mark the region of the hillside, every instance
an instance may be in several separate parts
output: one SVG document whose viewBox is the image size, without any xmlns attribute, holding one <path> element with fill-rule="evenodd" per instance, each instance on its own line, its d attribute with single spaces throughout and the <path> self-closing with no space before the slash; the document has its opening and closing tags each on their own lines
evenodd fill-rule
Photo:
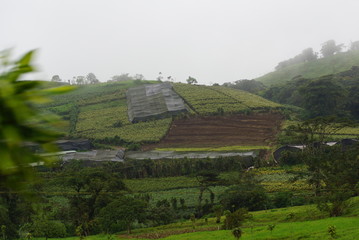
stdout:
<svg viewBox="0 0 359 240">
<path fill-rule="evenodd" d="M 258 239 L 256 240 L 266 239 L 333 239 L 328 232 L 328 226 L 335 226 L 336 232 L 335 239 L 357 239 L 359 230 L 357 226 L 359 222 L 358 213 L 358 198 L 354 198 L 350 200 L 351 206 L 351 213 L 341 217 L 329 218 L 322 213 L 313 205 L 291 207 L 261 211 L 251 212 L 253 216 L 251 220 L 244 223 L 242 228 L 243 232 L 241 239 Z M 118 235 L 119 239 L 157 239 L 163 236 L 169 240 L 184 240 L 195 239 L 200 240 L 217 239 L 235 239 L 230 230 L 218 230 L 218 224 L 215 223 L 215 219 L 209 219 L 207 224 L 201 219 L 196 224 L 196 229 L 191 229 L 192 225 L 189 221 L 184 223 L 162 226 L 157 229 L 145 229 L 134 236 L 124 235 Z M 276 225 L 271 233 L 268 229 L 268 225 Z"/>
<path fill-rule="evenodd" d="M 294 77 L 300 75 L 307 78 L 314 78 L 319 77 L 324 75 L 333 74 L 348 70 L 353 66 L 359 66 L 359 51 L 348 51 L 350 52 L 339 53 L 333 56 L 295 65 L 289 66 L 280 70 L 278 70 L 257 78 L 255 80 L 259 81 L 268 86 L 283 83 L 290 80 Z"/>
<path fill-rule="evenodd" d="M 255 240 L 274 239 L 356 239 L 359 233 L 358 225 L 359 221 L 358 213 L 359 205 L 358 207 L 359 199 L 357 197 L 349 200 L 351 205 L 349 214 L 341 217 L 329 218 L 322 213 L 318 211 L 314 205 L 299 206 L 268 210 L 252 212 L 252 219 L 244 223 L 242 228 L 243 232 L 241 239 Z M 203 240 L 215 239 L 220 240 L 235 239 L 230 230 L 219 230 L 223 223 L 219 224 L 215 223 L 215 218 L 209 218 L 207 223 L 204 219 L 198 219 L 195 223 L 195 229 L 193 229 L 193 225 L 191 221 L 187 221 L 161 226 L 143 229 L 134 230 L 134 233 L 130 235 L 127 234 L 113 235 L 111 239 L 140 239 L 144 240 L 151 239 L 186 240 L 192 239 Z M 108 239 L 110 235 L 94 235 L 86 237 L 86 239 L 93 240 Z M 336 234 L 334 238 L 331 237 L 328 231 L 329 226 L 334 226 L 336 230 Z M 69 238 L 50 238 L 54 240 L 75 240 L 79 237 L 71 237 Z M 276 225 L 271 233 L 268 229 L 268 225 Z M 46 238 L 33 238 L 38 240 Z"/>
<path fill-rule="evenodd" d="M 157 142 L 165 136 L 170 128 L 172 121 L 171 117 L 143 122 L 135 123 L 131 123 L 128 118 L 126 96 L 127 89 L 144 84 L 159 83 L 155 81 L 126 81 L 122 82 L 103 83 L 92 85 L 82 85 L 77 87 L 77 89 L 64 95 L 54 97 L 52 103 L 46 105 L 43 110 L 51 111 L 61 116 L 64 120 L 61 130 L 65 135 L 73 137 L 89 138 L 105 144 L 142 143 L 152 143 Z M 187 117 L 198 116 L 228 115 L 258 111 L 268 111 L 272 109 L 280 109 L 281 105 L 243 91 L 222 87 L 213 87 L 175 83 L 173 86 L 174 90 L 183 98 L 189 111 Z"/>
</svg>

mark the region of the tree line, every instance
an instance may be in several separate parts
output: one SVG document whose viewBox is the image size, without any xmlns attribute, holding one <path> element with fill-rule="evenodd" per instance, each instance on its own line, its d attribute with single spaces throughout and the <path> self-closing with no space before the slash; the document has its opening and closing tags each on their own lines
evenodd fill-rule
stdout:
<svg viewBox="0 0 359 240">
<path fill-rule="evenodd" d="M 272 101 L 288 105 L 292 105 L 305 109 L 301 117 L 306 118 L 311 118 L 321 116 L 325 116 L 334 115 L 339 117 L 350 118 L 354 120 L 359 120 L 359 66 L 354 66 L 349 70 L 335 74 L 327 75 L 315 78 L 306 78 L 300 75 L 295 77 L 291 80 L 280 85 L 275 85 L 267 87 L 260 82 L 253 80 L 240 80 L 233 83 L 225 83 L 224 86 L 247 91 L 261 96 Z"/>
<path fill-rule="evenodd" d="M 336 44 L 335 40 L 329 40 L 323 43 L 322 42 L 322 46 L 320 50 L 320 55 L 318 52 L 314 52 L 313 48 L 308 48 L 304 49 L 301 53 L 290 59 L 279 62 L 277 66 L 276 65 L 275 70 L 279 70 L 287 67 L 293 65 L 301 63 L 308 62 L 316 60 L 321 57 L 321 58 L 325 58 L 330 57 L 342 51 L 344 47 L 344 44 Z M 351 42 L 349 46 L 348 51 L 357 51 L 359 48 L 359 41 L 353 41 L 355 42 Z"/>
<path fill-rule="evenodd" d="M 66 82 L 69 84 L 74 85 L 78 85 L 95 84 L 100 83 L 100 81 L 96 76 L 94 73 L 89 73 L 85 76 L 81 75 L 72 77 L 72 79 L 66 80 L 68 81 L 62 79 L 59 75 L 53 75 L 51 79 L 52 82 Z M 126 81 L 145 80 L 145 77 L 141 74 L 136 74 L 132 76 L 128 73 L 123 73 L 121 74 L 112 76 L 110 80 L 107 80 L 107 82 L 117 82 Z"/>
</svg>

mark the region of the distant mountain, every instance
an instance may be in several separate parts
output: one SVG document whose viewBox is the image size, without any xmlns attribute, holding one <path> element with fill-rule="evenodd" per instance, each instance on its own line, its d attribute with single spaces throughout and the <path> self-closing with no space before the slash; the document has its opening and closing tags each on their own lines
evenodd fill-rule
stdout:
<svg viewBox="0 0 359 240">
<path fill-rule="evenodd" d="M 308 62 L 292 65 L 273 72 L 267 74 L 255 79 L 257 81 L 259 81 L 268 86 L 279 84 L 281 84 L 292 79 L 293 78 L 300 75 L 306 78 L 316 78 L 325 75 L 334 74 L 351 69 L 352 66 L 359 66 L 359 51 L 349 51 L 347 52 L 339 53 L 330 57 L 322 58 Z"/>
</svg>

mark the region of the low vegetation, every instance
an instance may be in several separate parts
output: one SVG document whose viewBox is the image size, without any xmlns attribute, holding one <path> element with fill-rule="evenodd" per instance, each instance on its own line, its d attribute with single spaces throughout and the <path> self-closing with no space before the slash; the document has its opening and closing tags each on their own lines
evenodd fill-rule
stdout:
<svg viewBox="0 0 359 240">
<path fill-rule="evenodd" d="M 179 84 L 174 84 L 174 89 L 196 113 L 203 115 L 218 115 L 249 112 L 253 110 L 260 109 L 266 109 L 279 108 L 280 105 L 264 99 L 258 96 L 239 90 L 235 90 L 228 88 L 216 86 L 208 87 L 210 86 L 204 86 L 185 84 L 181 84 L 177 83 Z"/>
<path fill-rule="evenodd" d="M 282 84 L 290 80 L 295 77 L 300 75 L 306 78 L 316 78 L 325 75 L 334 74 L 351 69 L 352 66 L 359 66 L 359 53 L 356 49 L 355 51 L 353 51 L 338 53 L 334 55 L 312 61 L 300 63 L 283 68 L 260 77 L 255 79 L 256 80 L 262 82 L 268 86 Z"/>
</svg>

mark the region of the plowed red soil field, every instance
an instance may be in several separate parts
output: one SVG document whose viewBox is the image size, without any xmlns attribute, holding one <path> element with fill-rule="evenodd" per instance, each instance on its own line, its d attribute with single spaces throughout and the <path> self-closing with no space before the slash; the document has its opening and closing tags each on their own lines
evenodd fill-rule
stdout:
<svg viewBox="0 0 359 240">
<path fill-rule="evenodd" d="M 280 114 L 268 113 L 263 113 L 259 114 L 226 116 L 214 116 L 200 117 L 188 119 L 175 120 L 165 138 L 159 143 L 148 147 L 152 148 L 167 147 L 204 147 L 227 146 L 241 146 L 239 145 L 256 146 L 269 145 L 274 139 L 279 130 L 283 118 Z"/>
</svg>

